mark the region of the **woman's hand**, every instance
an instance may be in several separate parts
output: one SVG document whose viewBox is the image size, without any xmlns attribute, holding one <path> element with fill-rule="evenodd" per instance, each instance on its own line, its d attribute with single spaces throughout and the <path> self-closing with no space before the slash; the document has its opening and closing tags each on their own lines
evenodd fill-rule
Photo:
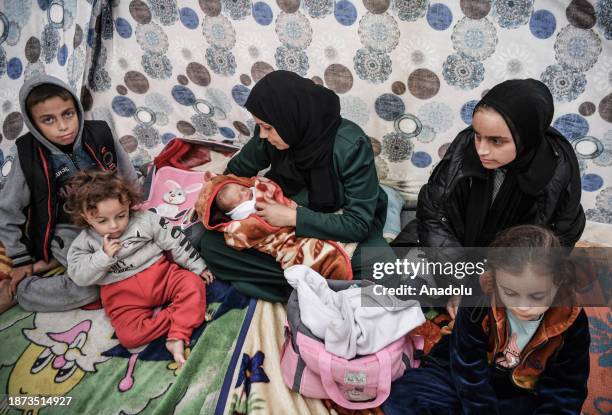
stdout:
<svg viewBox="0 0 612 415">
<path fill-rule="evenodd" d="M 289 207 L 281 204 L 267 197 L 261 201 L 261 199 L 256 202 L 255 207 L 257 211 L 257 215 L 263 218 L 268 223 L 273 226 L 280 227 L 288 227 L 286 226 L 295 227 L 296 225 L 297 211 L 297 206 L 293 207 Z"/>
</svg>

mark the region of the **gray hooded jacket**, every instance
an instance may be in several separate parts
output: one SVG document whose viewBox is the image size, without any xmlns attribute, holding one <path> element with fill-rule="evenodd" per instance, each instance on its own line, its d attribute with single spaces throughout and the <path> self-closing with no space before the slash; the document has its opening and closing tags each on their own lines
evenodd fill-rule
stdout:
<svg viewBox="0 0 612 415">
<path fill-rule="evenodd" d="M 65 83 L 59 79 L 48 75 L 42 75 L 30 79 L 21 87 L 19 96 L 22 114 L 26 126 L 38 142 L 44 146 L 49 152 L 52 163 L 65 163 L 71 166 L 70 171 L 71 175 L 78 170 L 95 167 L 82 148 L 82 138 L 84 122 L 84 112 L 81 104 L 75 92 Z M 73 147 L 73 153 L 72 157 L 63 152 L 41 134 L 30 118 L 26 106 L 26 100 L 32 89 L 42 84 L 53 84 L 61 87 L 72 93 L 79 118 L 79 129 Z M 29 188 L 20 163 L 20 158 L 18 155 L 13 161 L 10 172 L 0 193 L 0 240 L 5 247 L 7 255 L 12 258 L 14 267 L 34 262 L 33 258 L 22 240 L 22 227 L 26 221 L 25 210 L 31 203 L 34 196 Z M 81 230 L 74 226 L 60 221 L 55 226 L 51 246 L 51 253 L 62 265 L 66 266 L 66 259 L 69 246 Z M 119 173 L 128 180 L 134 183 L 137 179 L 136 172 L 127 154 L 117 139 L 113 137 Z"/>
</svg>

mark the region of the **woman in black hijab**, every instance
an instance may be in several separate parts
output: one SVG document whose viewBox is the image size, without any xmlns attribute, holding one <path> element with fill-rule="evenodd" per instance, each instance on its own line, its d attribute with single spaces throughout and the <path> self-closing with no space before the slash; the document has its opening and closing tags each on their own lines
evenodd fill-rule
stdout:
<svg viewBox="0 0 612 415">
<path fill-rule="evenodd" d="M 577 158 L 570 143 L 556 130 L 550 126 L 554 114 L 553 98 L 546 85 L 536 79 L 506 81 L 492 88 L 475 107 L 472 126 L 459 133 L 419 194 L 417 210 L 419 241 L 422 246 L 435 247 L 487 247 L 498 232 L 513 226 L 524 224 L 542 225 L 551 229 L 560 239 L 564 246 L 572 247 L 579 240 L 585 225 L 585 217 L 581 204 L 581 182 Z"/>
<path fill-rule="evenodd" d="M 253 136 L 229 163 L 226 172 L 241 176 L 252 177 L 270 166 L 265 176 L 279 184 L 285 195 L 296 201 L 299 207 L 292 208 L 269 201 L 256 203 L 257 213 L 273 226 L 295 226 L 297 237 L 308 237 L 345 242 L 360 242 L 359 246 L 352 258 L 353 273 L 356 279 L 367 272 L 363 266 L 378 261 L 395 260 L 393 253 L 381 235 L 386 215 L 387 197 L 380 187 L 374 165 L 374 156 L 369 138 L 356 124 L 341 118 L 339 98 L 333 91 L 289 71 L 274 71 L 263 78 L 253 87 L 245 106 L 254 117 L 257 125 Z M 220 279 L 230 281 L 239 290 L 247 295 L 272 301 L 286 301 L 289 290 L 281 268 L 272 257 L 253 250 L 236 251 L 226 246 L 221 233 L 206 231 L 200 241 L 200 251 L 214 275 Z M 363 250 L 364 246 L 377 249 Z"/>
</svg>

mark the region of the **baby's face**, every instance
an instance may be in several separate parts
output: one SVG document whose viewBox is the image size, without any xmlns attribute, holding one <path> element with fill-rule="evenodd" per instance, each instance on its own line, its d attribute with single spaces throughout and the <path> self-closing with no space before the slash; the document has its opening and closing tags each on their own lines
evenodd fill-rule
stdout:
<svg viewBox="0 0 612 415">
<path fill-rule="evenodd" d="M 224 186 L 219 196 L 220 202 L 223 204 L 222 209 L 228 212 L 232 210 L 240 204 L 251 199 L 252 195 L 251 189 L 245 186 L 240 185 L 235 183 L 231 183 Z"/>
</svg>

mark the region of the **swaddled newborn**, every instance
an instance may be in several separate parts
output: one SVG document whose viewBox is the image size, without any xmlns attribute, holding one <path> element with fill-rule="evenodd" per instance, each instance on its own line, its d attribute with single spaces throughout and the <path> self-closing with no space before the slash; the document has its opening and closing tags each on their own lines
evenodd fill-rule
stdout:
<svg viewBox="0 0 612 415">
<path fill-rule="evenodd" d="M 247 218 L 250 214 L 255 213 L 255 187 L 249 187 L 241 185 L 237 183 L 228 183 L 219 190 L 215 198 L 216 206 L 223 212 L 233 220 L 241 220 Z"/>
<path fill-rule="evenodd" d="M 256 200 L 265 200 L 296 208 L 296 202 L 284 196 L 280 187 L 274 182 L 262 177 L 238 177 L 230 174 L 218 176 L 208 173 L 205 177 L 205 185 L 196 202 L 196 209 L 206 229 L 223 232 L 226 244 L 237 250 L 252 248 L 266 254 L 273 256 L 283 269 L 293 265 L 300 264 L 309 266 L 325 277 L 337 279 L 352 279 L 351 257 L 357 245 L 356 243 L 342 243 L 305 237 L 296 237 L 294 227 L 274 227 L 256 214 L 255 205 Z"/>
</svg>

